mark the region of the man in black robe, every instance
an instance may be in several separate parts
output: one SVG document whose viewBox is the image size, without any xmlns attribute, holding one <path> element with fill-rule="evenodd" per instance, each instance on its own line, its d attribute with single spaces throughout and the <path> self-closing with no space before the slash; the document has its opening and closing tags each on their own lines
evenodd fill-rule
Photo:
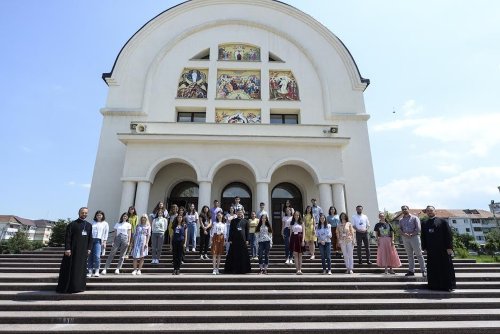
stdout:
<svg viewBox="0 0 500 334">
<path fill-rule="evenodd" d="M 243 212 L 240 208 L 237 212 L 237 218 L 235 218 L 231 221 L 228 238 L 230 244 L 228 254 L 227 253 L 224 269 L 224 273 L 235 274 L 245 274 L 251 272 L 251 267 L 248 249 L 249 231 L 249 224 L 247 220 L 243 218 Z"/>
<path fill-rule="evenodd" d="M 58 284 L 56 291 L 59 293 L 72 293 L 85 291 L 86 284 L 87 262 L 87 258 L 91 251 L 92 245 L 92 225 L 84 219 L 88 216 L 88 209 L 84 207 L 79 209 L 79 218 L 67 225 L 65 236 L 65 250 L 60 269 Z"/>
<path fill-rule="evenodd" d="M 456 284 L 455 273 L 452 259 L 453 253 L 453 238 L 451 228 L 446 220 L 435 217 L 435 208 L 432 206 L 427 206 L 426 213 L 429 218 L 422 224 L 421 237 L 422 249 L 427 251 L 427 272 L 428 288 L 434 290 L 451 291 L 456 288 Z"/>
</svg>

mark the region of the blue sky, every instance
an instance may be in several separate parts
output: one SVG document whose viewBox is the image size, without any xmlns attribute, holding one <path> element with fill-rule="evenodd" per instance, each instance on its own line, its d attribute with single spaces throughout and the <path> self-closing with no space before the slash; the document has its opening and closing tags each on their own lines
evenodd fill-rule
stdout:
<svg viewBox="0 0 500 334">
<path fill-rule="evenodd" d="M 380 209 L 396 210 L 403 202 L 415 208 L 431 203 L 441 208 L 486 208 L 491 199 L 500 201 L 500 113 L 500 2 L 495 0 L 461 1 L 397 0 L 290 0 L 285 1 L 310 15 L 326 26 L 343 41 L 352 54 L 362 74 L 372 82 L 365 92 L 366 111 L 371 115 L 369 129 Z M 61 218 L 74 217 L 78 208 L 87 202 L 102 118 L 99 109 L 105 105 L 107 87 L 101 79 L 102 72 L 109 72 L 121 47 L 145 22 L 180 1 L 98 0 L 74 1 L 0 0 L 0 39 L 3 45 L 0 57 L 0 107 L 3 125 L 0 134 L 0 150 L 3 159 L 0 168 L 0 214 L 14 214 L 27 218 Z"/>
</svg>

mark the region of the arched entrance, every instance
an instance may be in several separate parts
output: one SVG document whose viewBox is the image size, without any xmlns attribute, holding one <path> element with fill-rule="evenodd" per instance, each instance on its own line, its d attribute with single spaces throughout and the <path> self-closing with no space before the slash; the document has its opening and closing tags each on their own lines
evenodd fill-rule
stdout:
<svg viewBox="0 0 500 334">
<path fill-rule="evenodd" d="M 240 202 L 245 209 L 245 217 L 249 218 L 248 217 L 252 210 L 252 194 L 250 188 L 243 183 L 239 182 L 233 182 L 225 186 L 222 192 L 221 197 L 221 206 L 224 212 L 228 211 L 236 196 L 240 197 Z"/>
<path fill-rule="evenodd" d="M 303 212 L 303 203 L 301 191 L 296 186 L 291 183 L 285 182 L 280 183 L 273 188 L 271 195 L 271 206 L 273 229 L 273 241 L 283 242 L 281 235 L 282 219 L 282 213 L 285 202 L 288 200 L 290 201 L 293 208 L 298 211 Z"/>
<path fill-rule="evenodd" d="M 170 195 L 167 200 L 168 208 L 173 204 L 177 204 L 179 207 L 184 206 L 187 210 L 189 205 L 192 203 L 197 207 L 198 205 L 199 188 L 197 184 L 189 181 L 185 181 L 178 184 L 174 187 L 170 193 Z"/>
</svg>

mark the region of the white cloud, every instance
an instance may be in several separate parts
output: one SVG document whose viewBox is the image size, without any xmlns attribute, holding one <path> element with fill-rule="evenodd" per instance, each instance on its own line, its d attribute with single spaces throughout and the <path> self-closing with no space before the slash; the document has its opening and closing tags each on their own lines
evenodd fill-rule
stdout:
<svg viewBox="0 0 500 334">
<path fill-rule="evenodd" d="M 460 166 L 456 164 L 443 164 L 445 163 L 436 166 L 437 169 L 442 172 L 447 173 L 455 174 L 461 170 Z"/>
<path fill-rule="evenodd" d="M 419 114 L 423 111 L 423 107 L 418 105 L 417 104 L 415 100 L 411 99 L 411 100 L 406 101 L 402 107 L 403 116 L 408 117 Z"/>
<path fill-rule="evenodd" d="M 383 131 L 399 130 L 411 127 L 419 126 L 425 124 L 427 120 L 423 119 L 406 119 L 402 120 L 397 120 L 389 122 L 374 125 L 374 131 L 382 132 Z"/>
<path fill-rule="evenodd" d="M 70 181 L 65 185 L 72 187 L 78 187 L 86 189 L 90 189 L 90 186 L 92 186 L 88 183 L 78 183 L 74 181 Z"/>
<path fill-rule="evenodd" d="M 498 197 L 498 191 L 497 187 L 500 182 L 500 167 L 480 167 L 473 169 L 469 169 L 450 177 L 442 179 L 437 179 L 427 176 L 418 176 L 406 179 L 401 179 L 393 180 L 387 184 L 378 188 L 378 196 L 380 208 L 385 208 L 391 211 L 397 211 L 402 204 L 406 204 L 413 208 L 422 208 L 429 204 L 436 206 L 438 208 L 454 209 L 463 208 L 486 208 L 491 199 Z"/>
</svg>

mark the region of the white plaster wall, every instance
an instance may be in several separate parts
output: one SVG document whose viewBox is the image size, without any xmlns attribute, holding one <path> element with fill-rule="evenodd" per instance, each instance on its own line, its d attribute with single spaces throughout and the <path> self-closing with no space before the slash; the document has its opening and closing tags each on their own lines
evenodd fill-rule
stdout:
<svg viewBox="0 0 500 334">
<path fill-rule="evenodd" d="M 256 185 L 252 182 L 271 181 L 269 192 L 278 182 L 292 182 L 298 178 L 306 205 L 312 197 L 320 197 L 316 182 L 345 182 L 347 203 L 351 215 L 358 203 L 365 206 L 365 211 L 374 222 L 378 211 L 363 95 L 365 84 L 361 82 L 353 61 L 345 48 L 335 36 L 312 18 L 289 6 L 271 0 L 194 0 L 180 5 L 162 14 L 139 31 L 124 48 L 108 81 L 109 89 L 89 201 L 89 210 L 103 209 L 112 221 L 118 218 L 122 190 L 121 179 L 152 182 L 148 208 L 164 196 L 165 185 L 172 185 L 176 177 L 210 181 L 215 177 L 212 187 L 212 199 L 220 196 L 223 179 L 232 173 L 230 167 L 220 167 L 228 163 L 245 166 L 233 170 L 242 172 L 256 199 Z M 196 108 L 207 111 L 207 123 L 213 122 L 215 107 L 261 108 L 263 121 L 268 123 L 270 109 L 300 109 L 300 126 L 289 126 L 264 124 L 257 126 L 210 124 L 176 124 L 176 108 Z M 261 69 L 262 101 L 223 101 L 214 99 L 217 68 L 236 69 Z M 175 99 L 179 76 L 184 67 L 209 68 L 209 91 L 207 100 Z M 298 82 L 301 101 L 268 101 L 268 71 L 270 70 L 292 70 Z M 217 45 L 229 42 L 239 42 L 257 45 L 261 48 L 262 63 L 217 62 Z M 131 121 L 149 122 L 147 134 L 126 136 Z M 211 49 L 211 61 L 188 60 L 206 47 Z M 333 124 L 339 124 L 339 134 L 330 140 L 323 130 Z M 268 63 L 267 56 L 269 51 L 283 59 L 285 63 Z M 282 164 L 293 164 L 298 166 L 292 174 L 283 173 Z M 186 164 L 188 168 L 162 167 L 171 162 Z M 243 135 L 245 140 L 231 140 Z"/>
</svg>

